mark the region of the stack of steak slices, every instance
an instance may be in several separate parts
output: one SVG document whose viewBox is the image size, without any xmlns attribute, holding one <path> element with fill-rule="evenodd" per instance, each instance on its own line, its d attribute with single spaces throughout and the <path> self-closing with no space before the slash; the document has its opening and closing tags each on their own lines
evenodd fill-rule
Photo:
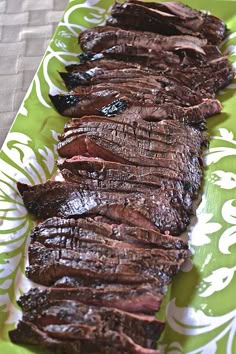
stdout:
<svg viewBox="0 0 236 354">
<path fill-rule="evenodd" d="M 135 0 L 121 4 L 116 2 L 106 26 L 97 27 L 81 32 L 79 42 L 84 53 L 79 55 L 80 62 L 66 67 L 67 71 L 60 74 L 70 92 L 66 95 L 49 96 L 60 114 L 73 118 L 65 125 L 64 133 L 59 136 L 58 151 L 60 158 L 57 162 L 61 179 L 34 186 L 18 183 L 18 188 L 27 210 L 42 222 L 32 231 L 29 249 L 29 265 L 25 271 L 29 279 L 48 288 L 44 290 L 32 289 L 18 300 L 24 315 L 16 329 L 10 332 L 12 342 L 41 346 L 57 353 L 157 354 L 156 345 L 165 324 L 155 318 L 155 313 L 159 310 L 169 284 L 184 262 L 190 255 L 187 244 L 179 237 L 189 224 L 192 211 L 192 202 L 197 196 L 202 182 L 202 149 L 207 146 L 206 118 L 220 112 L 221 105 L 214 95 L 232 80 L 234 74 L 228 59 L 222 55 L 217 46 L 226 36 L 226 27 L 220 19 L 197 11 L 179 3 L 145 3 Z"/>
</svg>

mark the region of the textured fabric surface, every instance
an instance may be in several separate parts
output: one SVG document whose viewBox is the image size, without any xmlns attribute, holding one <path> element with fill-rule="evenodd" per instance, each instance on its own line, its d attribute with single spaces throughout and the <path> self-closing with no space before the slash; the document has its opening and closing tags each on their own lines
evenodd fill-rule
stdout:
<svg viewBox="0 0 236 354">
<path fill-rule="evenodd" d="M 0 107 L 0 147 L 1 147 L 21 103 L 50 40 L 52 37 L 56 27 L 62 16 L 67 4 L 68 0 L 42 0 L 38 1 L 32 0 L 0 0 L 0 90 L 1 94 Z"/>
</svg>

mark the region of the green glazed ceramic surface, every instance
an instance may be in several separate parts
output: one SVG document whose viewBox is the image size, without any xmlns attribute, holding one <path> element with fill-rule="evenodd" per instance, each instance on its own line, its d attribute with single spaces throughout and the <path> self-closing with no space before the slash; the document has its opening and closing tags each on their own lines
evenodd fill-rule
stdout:
<svg viewBox="0 0 236 354">
<path fill-rule="evenodd" d="M 236 354 L 236 273 L 236 116 L 235 111 L 236 105 L 236 81 L 217 95 L 223 106 L 222 114 L 209 119 L 208 124 L 210 139 L 210 145 L 205 157 L 205 172 L 201 198 L 198 202 L 197 215 L 193 219 L 187 235 L 193 252 L 193 257 L 186 265 L 181 273 L 176 277 L 158 317 L 166 320 L 166 328 L 161 338 L 160 347 L 165 354 Z M 47 95 L 66 91 L 57 71 L 64 71 L 64 66 L 76 62 L 79 51 L 77 40 L 78 33 L 89 27 L 104 24 L 113 3 L 113 0 L 71 0 L 68 6 L 38 70 L 0 153 L 0 336 L 0 353 L 12 354 L 47 353 L 36 349 L 11 344 L 8 338 L 8 331 L 14 328 L 21 314 L 15 300 L 32 286 L 24 274 L 24 269 L 27 262 L 27 247 L 30 233 L 35 223 L 27 213 L 16 188 L 16 180 L 31 184 L 43 183 L 55 173 L 57 132 L 62 132 L 66 119 L 55 111 Z M 229 55 L 236 68 L 236 1 L 189 1 L 182 1 L 195 8 L 208 11 L 224 20 L 230 29 L 230 34 L 221 49 Z"/>
</svg>

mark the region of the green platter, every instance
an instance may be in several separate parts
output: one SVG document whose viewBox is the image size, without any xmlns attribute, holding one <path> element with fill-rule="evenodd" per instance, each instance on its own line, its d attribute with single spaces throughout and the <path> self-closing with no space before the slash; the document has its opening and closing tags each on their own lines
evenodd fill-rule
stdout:
<svg viewBox="0 0 236 354">
<path fill-rule="evenodd" d="M 165 302 L 158 317 L 166 319 L 167 324 L 159 346 L 165 354 L 236 354 L 236 302 L 234 297 L 236 292 L 236 180 L 236 127 L 234 109 L 236 105 L 236 80 L 228 88 L 223 90 L 218 96 L 223 106 L 222 114 L 209 119 L 208 126 L 211 139 L 209 149 L 205 157 L 205 173 L 201 200 L 199 200 L 197 212 L 188 233 L 193 256 L 172 284 Z M 8 331 L 14 328 L 21 314 L 15 300 L 32 286 L 24 274 L 24 269 L 27 262 L 27 247 L 30 233 L 35 223 L 26 212 L 16 188 L 16 180 L 31 184 L 43 183 L 55 173 L 57 132 L 62 132 L 66 119 L 58 114 L 51 105 L 48 95 L 61 91 L 66 91 L 57 72 L 64 70 L 64 65 L 76 62 L 79 51 L 77 44 L 77 36 L 80 31 L 93 26 L 104 24 L 113 3 L 113 0 L 71 0 L 68 6 L 27 93 L 0 153 L 0 353 L 9 354 L 46 353 L 34 348 L 13 345 L 8 339 Z M 236 1 L 189 1 L 182 1 L 197 9 L 209 11 L 213 14 L 222 18 L 227 24 L 231 33 L 222 46 L 223 52 L 229 54 L 236 70 Z"/>
</svg>

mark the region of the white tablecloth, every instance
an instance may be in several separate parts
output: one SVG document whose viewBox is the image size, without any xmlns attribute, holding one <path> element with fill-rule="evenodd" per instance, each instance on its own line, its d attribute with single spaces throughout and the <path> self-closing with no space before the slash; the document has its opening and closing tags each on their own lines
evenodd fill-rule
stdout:
<svg viewBox="0 0 236 354">
<path fill-rule="evenodd" d="M 67 4 L 68 0 L 42 0 L 38 1 L 32 0 L 0 0 L 0 98 L 0 147 L 1 147 L 31 81 L 57 25 L 61 18 Z"/>
</svg>

